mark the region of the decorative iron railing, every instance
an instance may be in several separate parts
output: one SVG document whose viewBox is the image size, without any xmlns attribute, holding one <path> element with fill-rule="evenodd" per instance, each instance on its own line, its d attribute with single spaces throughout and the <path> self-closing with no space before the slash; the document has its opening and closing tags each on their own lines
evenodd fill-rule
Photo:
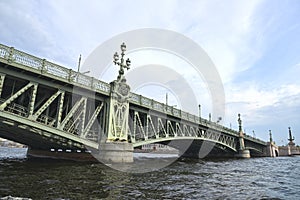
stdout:
<svg viewBox="0 0 300 200">
<path fill-rule="evenodd" d="M 96 90 L 98 92 L 106 94 L 109 94 L 110 90 L 110 86 L 109 84 L 94 78 L 61 66 L 43 59 L 34 56 L 7 46 L 0 44 L 0 58 L 1 58 L 12 64 L 14 63 L 19 65 L 18 67 L 26 68 L 28 70 L 43 74 L 43 75 L 64 80 L 81 86 Z"/>
</svg>

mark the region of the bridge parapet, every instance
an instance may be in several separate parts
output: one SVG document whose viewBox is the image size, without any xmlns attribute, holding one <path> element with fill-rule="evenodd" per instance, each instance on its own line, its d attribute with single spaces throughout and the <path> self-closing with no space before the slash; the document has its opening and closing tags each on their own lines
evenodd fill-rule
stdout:
<svg viewBox="0 0 300 200">
<path fill-rule="evenodd" d="M 19 68 L 39 74 L 42 74 L 51 78 L 57 79 L 61 81 L 69 83 L 89 89 L 94 90 L 100 93 L 108 95 L 110 91 L 110 86 L 109 84 L 94 78 L 81 73 L 77 72 L 54 63 L 50 62 L 45 59 L 40 58 L 7 46 L 0 44 L 0 60 Z"/>
<path fill-rule="evenodd" d="M 244 137 L 244 139 L 250 140 L 250 141 L 258 143 L 262 145 L 267 145 L 267 142 L 264 141 L 259 139 L 245 134 Z"/>
</svg>

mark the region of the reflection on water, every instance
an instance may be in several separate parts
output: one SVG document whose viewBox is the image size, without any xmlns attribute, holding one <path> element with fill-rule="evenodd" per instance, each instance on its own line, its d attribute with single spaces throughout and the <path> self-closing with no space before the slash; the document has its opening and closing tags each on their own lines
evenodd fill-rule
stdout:
<svg viewBox="0 0 300 200">
<path fill-rule="evenodd" d="M 0 160 L 7 159 L 21 159 L 26 158 L 27 150 L 27 148 L 14 148 L 4 147 L 0 147 Z"/>
<path fill-rule="evenodd" d="M 282 199 L 300 199 L 300 194 L 299 190 L 300 186 L 300 157 L 281 157 L 277 158 L 255 158 L 242 160 L 232 159 L 207 160 L 191 159 L 180 159 L 169 166 L 160 170 L 142 174 L 133 174 L 120 172 L 112 169 L 100 163 L 85 163 L 69 161 L 45 159 L 22 159 L 18 160 L 4 159 L 0 160 L 0 197 L 11 195 L 16 196 L 29 197 L 33 199 L 269 199 L 273 198 Z M 136 159 L 155 159 L 142 157 Z M 169 158 L 159 158 L 158 160 Z"/>
<path fill-rule="evenodd" d="M 178 158 L 178 154 L 174 154 L 162 153 L 163 154 L 155 153 L 134 153 L 134 159 L 149 158 Z"/>
</svg>

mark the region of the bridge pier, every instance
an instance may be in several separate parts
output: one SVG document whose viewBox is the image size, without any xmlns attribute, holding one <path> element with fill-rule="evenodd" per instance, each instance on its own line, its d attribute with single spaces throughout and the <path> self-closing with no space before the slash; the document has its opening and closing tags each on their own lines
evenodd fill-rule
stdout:
<svg viewBox="0 0 300 200">
<path fill-rule="evenodd" d="M 237 158 L 250 158 L 251 156 L 250 155 L 250 151 L 246 149 L 242 150 L 240 150 L 237 152 L 239 153 L 234 156 Z"/>
<path fill-rule="evenodd" d="M 266 151 L 266 156 L 269 157 L 278 157 L 279 155 L 278 145 L 277 147 L 273 141 L 272 137 L 272 133 L 271 130 L 269 130 L 270 140 L 271 141 L 267 142 Z"/>
<path fill-rule="evenodd" d="M 121 46 L 121 59 L 119 63 L 119 57 L 117 53 L 115 53 L 114 58 L 114 64 L 120 66 L 119 74 L 116 80 L 110 83 L 111 87 L 109 103 L 108 129 L 108 133 L 107 138 L 105 143 L 100 143 L 99 148 L 99 158 L 101 162 L 108 163 L 133 163 L 133 144 L 128 142 L 128 128 L 129 106 L 130 90 L 130 86 L 126 83 L 126 79 L 124 75 L 124 68 L 129 69 L 130 63 L 129 59 L 126 60 L 126 63 L 124 63 L 124 57 L 126 49 L 126 45 L 123 43 Z"/>
<path fill-rule="evenodd" d="M 97 159 L 104 163 L 132 163 L 133 161 L 133 144 L 131 143 L 115 142 L 113 143 L 107 143 L 101 144 L 99 150 L 99 154 L 97 155 L 96 156 Z"/>
<path fill-rule="evenodd" d="M 242 130 L 242 120 L 240 118 L 240 114 L 238 114 L 239 131 L 239 143 L 240 147 L 238 153 L 235 157 L 240 158 L 248 158 L 252 157 L 250 155 L 250 151 L 245 148 L 244 138 L 244 134 Z"/>
</svg>

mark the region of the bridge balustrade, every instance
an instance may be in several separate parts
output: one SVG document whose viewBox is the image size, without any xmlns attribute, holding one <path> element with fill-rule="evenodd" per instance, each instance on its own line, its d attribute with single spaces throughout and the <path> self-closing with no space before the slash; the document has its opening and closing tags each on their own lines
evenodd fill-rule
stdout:
<svg viewBox="0 0 300 200">
<path fill-rule="evenodd" d="M 8 63 L 18 63 L 20 68 L 24 67 L 29 70 L 46 75 L 50 75 L 52 77 L 60 78 L 61 80 L 77 84 L 81 86 L 87 87 L 91 89 L 95 89 L 97 91 L 108 95 L 110 91 L 110 86 L 109 84 L 94 78 L 74 71 L 66 68 L 54 63 L 50 62 L 45 59 L 42 59 L 26 53 L 15 49 L 13 47 L 9 47 L 2 44 L 0 44 L 0 58 L 7 60 Z"/>
</svg>

